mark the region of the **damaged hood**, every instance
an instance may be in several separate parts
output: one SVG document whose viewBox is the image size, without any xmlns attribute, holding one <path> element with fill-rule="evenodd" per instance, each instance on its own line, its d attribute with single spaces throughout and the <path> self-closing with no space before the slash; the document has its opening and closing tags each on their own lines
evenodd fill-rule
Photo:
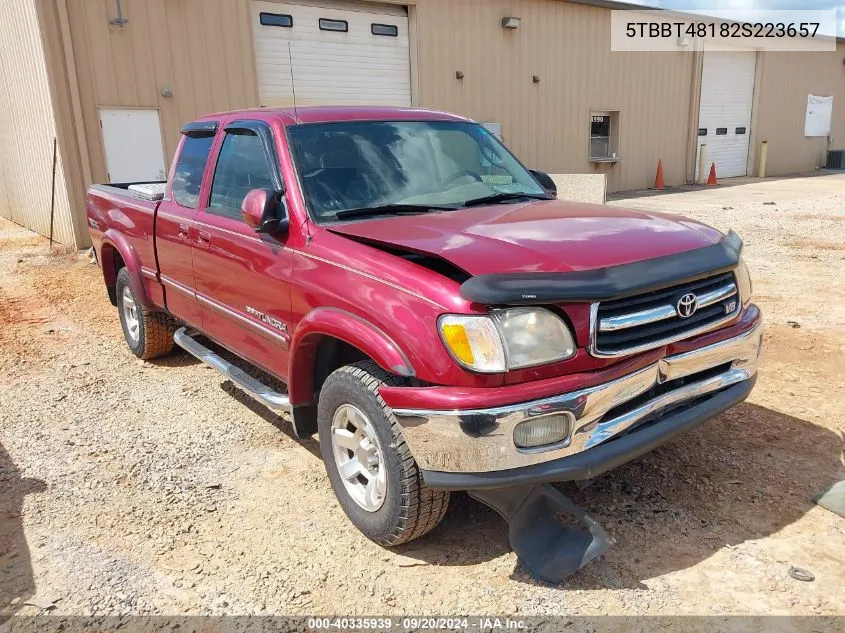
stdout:
<svg viewBox="0 0 845 633">
<path fill-rule="evenodd" d="M 473 276 L 499 273 L 568 272 L 608 267 L 671 255 L 716 244 L 724 236 L 716 230 L 683 217 L 648 213 L 605 206 L 552 200 L 513 204 L 499 204 L 482 207 L 366 220 L 326 227 L 332 232 L 374 245 L 440 257 Z"/>
</svg>

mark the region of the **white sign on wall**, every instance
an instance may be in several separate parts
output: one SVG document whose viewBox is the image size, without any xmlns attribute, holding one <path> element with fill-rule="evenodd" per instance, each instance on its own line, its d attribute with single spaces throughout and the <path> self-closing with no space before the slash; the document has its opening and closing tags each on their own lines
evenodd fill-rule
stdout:
<svg viewBox="0 0 845 633">
<path fill-rule="evenodd" d="M 486 122 L 481 125 L 491 133 L 501 140 L 502 138 L 502 124 L 494 122 Z"/>
<path fill-rule="evenodd" d="M 805 123 L 805 137 L 826 137 L 830 135 L 831 128 L 833 97 L 808 95 L 808 99 Z"/>
</svg>

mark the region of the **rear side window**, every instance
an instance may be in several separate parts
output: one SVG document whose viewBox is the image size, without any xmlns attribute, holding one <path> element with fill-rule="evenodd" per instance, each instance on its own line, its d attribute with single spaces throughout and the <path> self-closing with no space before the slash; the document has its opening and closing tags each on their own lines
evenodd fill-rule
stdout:
<svg viewBox="0 0 845 633">
<path fill-rule="evenodd" d="M 264 152 L 262 141 L 253 133 L 228 133 L 220 151 L 214 176 L 208 212 L 237 219 L 241 218 L 240 207 L 248 192 L 256 188 L 273 189 L 271 169 Z"/>
<path fill-rule="evenodd" d="M 172 186 L 173 196 L 177 203 L 184 207 L 193 208 L 197 207 L 199 195 L 204 173 L 214 136 L 185 137 L 180 156 L 176 166 Z"/>
</svg>

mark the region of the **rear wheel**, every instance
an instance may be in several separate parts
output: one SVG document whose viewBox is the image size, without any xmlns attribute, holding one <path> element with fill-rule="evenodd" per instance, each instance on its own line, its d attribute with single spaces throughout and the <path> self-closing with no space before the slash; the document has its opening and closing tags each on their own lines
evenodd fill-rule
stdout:
<svg viewBox="0 0 845 633">
<path fill-rule="evenodd" d="M 386 546 L 397 545 L 420 537 L 438 525 L 447 510 L 450 493 L 425 488 L 415 461 L 404 441 L 395 418 L 378 393 L 380 385 L 401 385 L 402 381 L 368 360 L 340 368 L 328 377 L 320 393 L 318 416 L 320 446 L 330 482 L 342 508 L 352 523 L 369 539 Z"/>
<path fill-rule="evenodd" d="M 168 354 L 173 350 L 174 345 L 173 336 L 177 324 L 175 320 L 166 313 L 147 310 L 140 303 L 131 286 L 128 270 L 124 268 L 119 271 L 117 276 L 116 293 L 120 320 L 126 342 L 132 352 L 141 359 L 150 359 Z"/>
</svg>

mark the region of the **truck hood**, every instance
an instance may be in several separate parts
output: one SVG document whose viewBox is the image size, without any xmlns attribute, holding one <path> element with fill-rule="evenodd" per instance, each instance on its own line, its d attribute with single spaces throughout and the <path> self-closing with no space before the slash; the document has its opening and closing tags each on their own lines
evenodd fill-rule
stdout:
<svg viewBox="0 0 845 633">
<path fill-rule="evenodd" d="M 566 272 L 596 269 L 671 255 L 716 244 L 722 237 L 721 232 L 683 217 L 648 213 L 605 206 L 552 200 L 513 204 L 502 204 L 451 211 L 373 219 L 329 226 L 332 232 L 375 245 L 439 257 L 472 275 L 525 272 Z"/>
</svg>

